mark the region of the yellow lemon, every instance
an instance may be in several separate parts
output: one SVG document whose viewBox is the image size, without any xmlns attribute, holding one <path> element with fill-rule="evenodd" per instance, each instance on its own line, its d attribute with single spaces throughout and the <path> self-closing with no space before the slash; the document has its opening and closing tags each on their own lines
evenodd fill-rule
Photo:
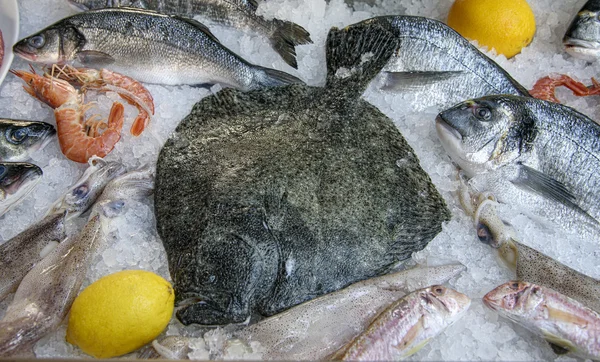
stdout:
<svg viewBox="0 0 600 362">
<path fill-rule="evenodd" d="M 171 284 L 161 277 L 151 272 L 140 270 L 126 270 L 103 277 L 86 288 L 75 300 L 71 309 L 66 338 L 68 342 L 81 348 L 84 352 L 97 358 L 108 358 L 125 354 L 134 351 L 155 338 L 164 330 L 171 318 L 174 307 L 174 292 Z"/>
<path fill-rule="evenodd" d="M 456 0 L 451 7 L 448 17 L 448 25 L 466 38 L 477 41 L 479 45 L 496 49 L 496 53 L 503 54 L 509 58 L 519 53 L 523 47 L 527 46 L 533 39 L 536 27 L 533 12 L 525 0 Z"/>
</svg>

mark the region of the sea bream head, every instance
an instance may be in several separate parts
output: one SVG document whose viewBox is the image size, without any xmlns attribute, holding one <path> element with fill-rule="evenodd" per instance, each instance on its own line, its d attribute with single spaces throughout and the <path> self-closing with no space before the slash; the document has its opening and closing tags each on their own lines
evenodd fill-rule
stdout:
<svg viewBox="0 0 600 362">
<path fill-rule="evenodd" d="M 13 53 L 28 61 L 46 64 L 63 64 L 75 58 L 77 50 L 85 43 L 85 38 L 76 28 L 72 26 L 66 20 L 62 20 L 44 29 L 17 42 L 13 47 Z"/>
<path fill-rule="evenodd" d="M 577 14 L 571 23 L 563 39 L 564 44 L 568 53 L 575 57 L 591 61 L 597 60 L 600 55 L 600 1 L 592 0 L 587 2 L 581 10 Z"/>
<path fill-rule="evenodd" d="M 515 160 L 531 147 L 531 141 L 535 138 L 536 132 L 535 125 L 526 108 L 521 106 L 523 97 L 504 95 L 500 96 L 488 96 L 463 102 L 439 114 L 436 119 L 436 128 L 438 136 L 443 146 L 450 156 L 465 172 L 470 178 L 474 175 L 498 168 Z"/>
<path fill-rule="evenodd" d="M 40 122 L 34 122 L 15 120 L 8 120 L 0 119 L 0 160 L 8 162 L 14 162 L 23 161 L 28 158 L 31 153 L 44 147 L 52 138 L 56 133 L 55 129 L 51 124 Z"/>
</svg>

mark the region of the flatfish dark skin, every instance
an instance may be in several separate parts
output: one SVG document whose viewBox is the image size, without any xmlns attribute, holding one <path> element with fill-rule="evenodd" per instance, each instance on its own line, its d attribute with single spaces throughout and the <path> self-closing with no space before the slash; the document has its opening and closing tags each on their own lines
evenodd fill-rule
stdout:
<svg viewBox="0 0 600 362">
<path fill-rule="evenodd" d="M 327 39 L 327 83 L 324 88 L 295 85 L 248 92 L 227 89 L 200 101 L 178 127 L 162 149 L 158 159 L 155 194 L 155 209 L 158 230 L 165 247 L 179 308 L 177 316 L 183 324 L 217 325 L 243 322 L 254 314 L 269 316 L 316 297 L 342 288 L 358 281 L 386 273 L 392 264 L 409 258 L 413 252 L 423 249 L 441 230 L 441 224 L 451 217 L 445 203 L 428 176 L 420 167 L 418 158 L 390 119 L 360 97 L 370 81 L 387 62 L 397 45 L 394 36 L 377 23 L 362 23 L 342 29 L 332 28 Z"/>
</svg>

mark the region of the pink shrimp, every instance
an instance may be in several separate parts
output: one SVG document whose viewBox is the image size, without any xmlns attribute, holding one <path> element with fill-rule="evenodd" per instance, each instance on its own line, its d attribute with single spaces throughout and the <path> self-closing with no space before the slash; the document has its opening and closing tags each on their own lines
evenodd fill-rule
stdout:
<svg viewBox="0 0 600 362">
<path fill-rule="evenodd" d="M 84 89 L 95 89 L 101 91 L 113 91 L 117 93 L 130 104 L 138 108 L 139 113 L 134 121 L 130 131 L 132 135 L 139 136 L 150 122 L 151 115 L 154 115 L 154 104 L 152 95 L 142 84 L 130 77 L 104 69 L 99 70 L 88 68 L 75 68 L 67 65 L 61 68 L 53 65 L 52 73 L 59 69 L 56 76 Z"/>
<path fill-rule="evenodd" d="M 61 150 L 66 157 L 77 162 L 86 163 L 93 155 L 104 157 L 111 151 L 119 140 L 124 118 L 124 108 L 121 103 L 115 102 L 110 112 L 107 125 L 95 116 L 84 121 L 84 113 L 90 107 L 83 104 L 83 94 L 66 81 L 52 77 L 47 74 L 40 76 L 32 68 L 32 73 L 23 71 L 11 70 L 11 72 L 26 82 L 24 88 L 29 94 L 52 107 L 56 118 L 58 139 Z M 99 129 L 105 130 L 100 134 Z"/>
<path fill-rule="evenodd" d="M 585 86 L 583 83 L 579 82 L 568 76 L 563 74 L 555 74 L 539 79 L 535 84 L 530 92 L 533 97 L 557 103 L 561 103 L 555 95 L 555 89 L 560 86 L 564 86 L 571 90 L 575 96 L 587 96 L 600 94 L 600 84 L 592 77 L 592 86 Z"/>
</svg>

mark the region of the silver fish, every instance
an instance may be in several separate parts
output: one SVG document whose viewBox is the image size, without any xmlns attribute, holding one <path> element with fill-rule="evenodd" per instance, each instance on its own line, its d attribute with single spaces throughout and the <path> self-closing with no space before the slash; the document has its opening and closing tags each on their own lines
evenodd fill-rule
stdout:
<svg viewBox="0 0 600 362">
<path fill-rule="evenodd" d="M 234 334 L 247 342 L 258 341 L 265 350 L 261 358 L 271 360 L 321 360 L 331 355 L 358 336 L 385 307 L 410 292 L 430 285 L 444 283 L 466 269 L 462 264 L 431 267 L 418 267 L 399 272 L 365 280 L 351 285 L 341 290 L 321 296 L 251 325 Z"/>
<path fill-rule="evenodd" d="M 471 304 L 471 300 L 465 295 L 454 290 L 439 285 L 435 285 L 411 293 L 390 305 L 374 320 L 366 330 L 344 349 L 343 353 L 338 354 L 339 358 L 332 358 L 347 361 L 383 361 L 398 360 L 406 358 L 417 352 L 433 338 L 462 317 Z"/>
<path fill-rule="evenodd" d="M 115 162 L 107 162 L 100 158 L 93 156 L 88 162 L 89 166 L 79 180 L 64 193 L 50 208 L 47 214 L 52 214 L 66 212 L 68 213 L 68 219 L 78 216 L 87 211 L 97 200 L 109 182 L 126 171 L 122 164 Z"/>
<path fill-rule="evenodd" d="M 30 154 L 44 147 L 52 138 L 56 133 L 54 126 L 50 124 L 42 122 L 35 122 L 19 120 L 0 119 L 0 161 L 7 162 L 18 162 L 27 160 Z"/>
<path fill-rule="evenodd" d="M 591 61 L 597 60 L 600 55 L 600 0 L 588 0 L 576 15 L 566 32 L 563 40 L 567 53 L 575 57 Z"/>
<path fill-rule="evenodd" d="M 437 132 L 444 148 L 470 179 L 469 184 L 480 192 L 490 192 L 501 202 L 520 208 L 527 213 L 543 217 L 568 230 L 577 232 L 584 237 L 597 241 L 600 230 L 600 173 L 600 125 L 570 107 L 527 97 L 502 95 L 485 97 L 461 103 L 439 114 L 436 121 Z"/>
<path fill-rule="evenodd" d="M 514 230 L 498 216 L 492 195 L 475 193 L 469 190 L 467 185 L 463 184 L 460 191 L 467 194 L 461 197 L 461 203 L 466 212 L 473 216 L 479 240 L 497 250 L 500 258 L 511 270 L 515 272 L 518 280 L 529 282 L 548 287 L 580 302 L 593 310 L 600 312 L 600 281 L 577 271 L 518 241 Z"/>
<path fill-rule="evenodd" d="M 4 243 L 0 247 L 0 300 L 2 300 L 9 294 L 15 290 L 27 272 L 47 254 L 48 249 L 52 248 L 62 241 L 66 238 L 65 225 L 65 213 L 50 215 Z"/>
<path fill-rule="evenodd" d="M 150 174 L 133 172 L 122 176 L 112 181 L 114 185 L 107 188 L 93 208 L 89 220 L 79 235 L 61 243 L 45 258 L 40 262 L 24 277 L 15 294 L 13 302 L 8 306 L 5 316 L 0 322 L 0 357 L 6 357 L 20 354 L 27 351 L 42 337 L 57 327 L 67 314 L 80 289 L 91 260 L 95 253 L 106 240 L 103 225 L 118 215 L 127 201 L 124 196 L 138 198 L 148 194 L 150 189 L 144 188 L 153 181 L 145 179 Z M 126 188 L 141 188 L 136 190 L 126 190 Z M 133 178 L 137 182 L 128 182 Z"/>
<path fill-rule="evenodd" d="M 442 22 L 424 17 L 410 16 L 381 16 L 363 22 L 378 22 L 388 24 L 390 30 L 398 39 L 398 48 L 384 69 L 386 76 L 382 89 L 414 93 L 419 100 L 418 108 L 433 106 L 443 109 L 464 100 L 494 94 L 507 94 L 529 96 L 529 92 L 496 63 L 480 51 L 465 38 Z"/>
<path fill-rule="evenodd" d="M 30 193 L 40 181 L 43 174 L 42 170 L 38 166 L 28 163 L 8 163 L 0 162 L 0 217 L 19 203 L 22 199 Z"/>
<path fill-rule="evenodd" d="M 126 0 L 67 0 L 73 5 L 82 10 L 90 10 L 111 7 L 131 7 L 157 11 L 163 13 L 191 17 L 198 15 L 209 21 L 242 30 L 260 34 L 268 38 L 273 49 L 283 58 L 285 62 L 297 69 L 295 46 L 312 43 L 309 33 L 302 27 L 292 22 L 275 19 L 268 20 L 256 14 L 258 3 L 254 0 Z"/>
<path fill-rule="evenodd" d="M 284 72 L 258 66 L 249 63 L 223 46 L 205 26 L 195 20 L 172 15 L 164 15 L 153 11 L 124 8 L 110 8 L 80 13 L 66 18 L 18 42 L 13 48 L 16 54 L 30 61 L 45 63 L 69 62 L 77 61 L 85 66 L 97 68 L 106 68 L 125 74 L 142 82 L 175 85 L 185 84 L 192 85 L 216 83 L 245 90 L 255 89 L 265 86 L 276 86 L 293 83 L 303 83 L 299 79 Z"/>
<path fill-rule="evenodd" d="M 600 361 L 600 315 L 576 301 L 549 288 L 526 282 L 511 281 L 500 286 L 485 295 L 483 299 L 485 305 L 507 318 L 521 325 L 550 342 L 555 352 L 560 353 L 570 352 L 581 357 Z"/>
</svg>

